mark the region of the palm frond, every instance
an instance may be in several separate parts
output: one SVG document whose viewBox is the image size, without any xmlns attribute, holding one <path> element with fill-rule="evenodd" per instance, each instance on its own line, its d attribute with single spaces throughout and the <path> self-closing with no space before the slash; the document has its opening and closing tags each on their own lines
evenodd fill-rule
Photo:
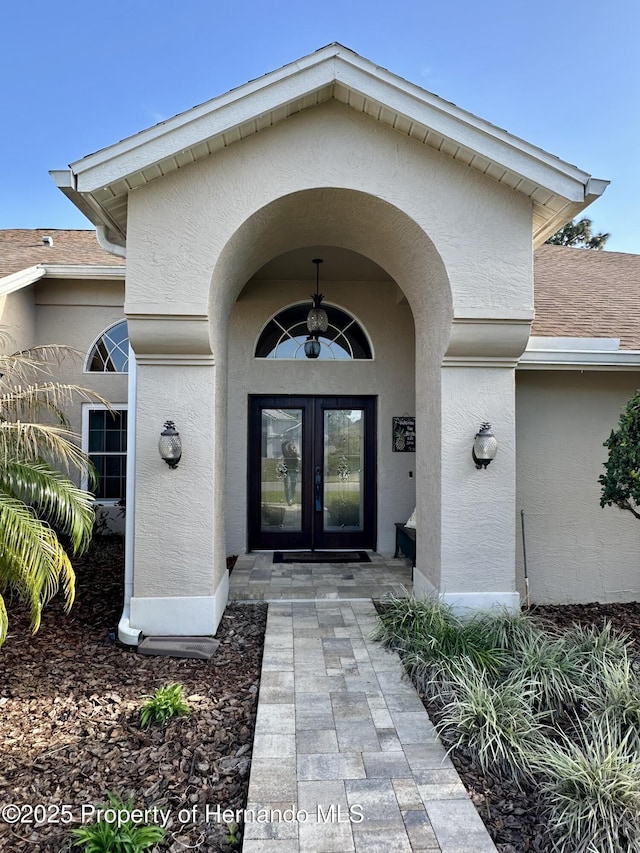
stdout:
<svg viewBox="0 0 640 853">
<path fill-rule="evenodd" d="M 86 401 L 97 401 L 110 408 L 108 402 L 98 393 L 75 384 L 52 382 L 34 383 L 23 387 L 22 385 L 13 386 L 0 395 L 0 417 L 6 420 L 36 420 L 44 415 L 59 423 L 66 424 L 67 420 L 62 407 L 71 403 L 77 397 Z"/>
<path fill-rule="evenodd" d="M 0 551 L 0 592 L 10 587 L 29 605 L 31 614 L 31 626 L 34 633 L 39 629 L 42 607 L 62 588 L 66 611 L 72 606 L 75 593 L 75 575 L 69 558 L 54 532 L 46 522 L 38 518 L 33 511 L 18 499 L 0 489 L 0 528 L 2 532 L 2 547 Z"/>
<path fill-rule="evenodd" d="M 0 421 L 0 465 L 5 466 L 17 459 L 32 461 L 55 459 L 63 468 L 65 472 L 71 475 L 77 472 L 89 482 L 90 488 L 95 488 L 96 476 L 92 463 L 76 442 L 79 436 L 64 427 L 49 424 Z"/>
<path fill-rule="evenodd" d="M 4 600 L 2 595 L 0 593 L 0 644 L 1 646 L 6 637 L 8 629 L 8 617 L 6 608 Z"/>
<path fill-rule="evenodd" d="M 66 476 L 43 461 L 28 462 L 21 460 L 15 460 L 5 465 L 0 473 L 0 480 L 6 491 L 35 510 L 38 516 L 49 523 L 52 527 L 70 538 L 74 553 L 81 553 L 89 546 L 95 517 L 92 494 L 78 487 Z"/>
<path fill-rule="evenodd" d="M 39 345 L 31 348 L 9 354 L 0 354 L 0 371 L 2 375 L 2 385 L 9 386 L 21 383 L 30 384 L 43 376 L 52 376 L 54 367 L 59 366 L 66 360 L 72 360 L 76 362 L 82 359 L 84 353 L 72 347 L 60 345 Z M 7 343 L 9 338 L 0 331 L 0 347 Z"/>
</svg>

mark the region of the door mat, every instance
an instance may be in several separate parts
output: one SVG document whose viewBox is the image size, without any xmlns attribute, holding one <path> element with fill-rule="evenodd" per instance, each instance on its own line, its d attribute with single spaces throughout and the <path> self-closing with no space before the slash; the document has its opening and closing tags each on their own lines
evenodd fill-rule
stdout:
<svg viewBox="0 0 640 853">
<path fill-rule="evenodd" d="M 273 563 L 348 563 L 353 562 L 366 563 L 371 562 L 367 553 L 363 551 L 351 551 L 347 552 L 333 551 L 294 551 L 290 552 L 274 552 Z"/>
</svg>

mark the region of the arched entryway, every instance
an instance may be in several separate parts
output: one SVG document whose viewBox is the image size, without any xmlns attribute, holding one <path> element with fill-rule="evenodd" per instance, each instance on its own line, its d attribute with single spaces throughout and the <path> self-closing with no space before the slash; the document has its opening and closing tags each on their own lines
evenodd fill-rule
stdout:
<svg viewBox="0 0 640 853">
<path fill-rule="evenodd" d="M 432 436 L 439 432 L 439 369 L 450 323 L 451 301 L 444 267 L 429 238 L 404 213 L 372 196 L 353 191 L 326 189 L 293 194 L 273 202 L 245 222 L 223 251 L 212 281 L 217 321 L 213 339 L 226 337 L 226 422 L 217 421 L 216 431 L 225 428 L 226 487 L 225 492 L 227 550 L 237 554 L 256 544 L 268 547 L 266 540 L 251 538 L 251 451 L 259 437 L 249 411 L 267 395 L 284 403 L 289 395 L 297 403 L 286 412 L 294 416 L 301 398 L 321 406 L 323 398 L 351 398 L 353 411 L 369 405 L 369 424 L 373 431 L 371 499 L 373 539 L 344 546 L 376 547 L 381 553 L 394 554 L 395 522 L 410 514 L 417 502 L 431 526 L 439 515 L 438 468 L 419 448 L 416 454 L 394 453 L 392 427 L 393 416 L 415 415 L 420 428 Z M 266 324 L 280 310 L 312 293 L 315 273 L 313 257 L 324 257 L 321 288 L 327 299 L 356 318 L 370 339 L 373 358 L 310 362 L 304 359 L 279 360 L 255 358 L 255 344 Z M 293 515 L 274 493 L 285 484 L 273 487 L 266 527 L 276 527 L 275 510 Z M 438 543 L 437 524 L 424 542 Z M 416 483 L 429 483 L 428 493 L 417 494 Z M 322 513 L 329 519 L 330 501 L 321 501 Z M 337 539 L 325 539 L 319 547 L 337 547 Z M 429 566 L 438 566 L 437 547 Z M 305 243 L 306 234 L 319 238 Z M 315 478 L 316 465 L 306 475 Z"/>
</svg>

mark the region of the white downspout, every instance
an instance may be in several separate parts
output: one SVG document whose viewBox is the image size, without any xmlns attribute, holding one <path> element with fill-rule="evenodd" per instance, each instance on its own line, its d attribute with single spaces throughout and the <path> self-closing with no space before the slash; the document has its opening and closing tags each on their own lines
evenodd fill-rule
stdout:
<svg viewBox="0 0 640 853">
<path fill-rule="evenodd" d="M 135 509 L 135 467 L 137 367 L 135 355 L 130 344 L 129 347 L 128 396 L 127 461 L 126 513 L 125 520 L 125 565 L 124 588 L 124 605 L 122 615 L 118 627 L 118 638 L 124 645 L 138 645 L 141 635 L 141 631 L 132 627 L 130 623 L 130 602 L 133 594 Z"/>
<path fill-rule="evenodd" d="M 126 258 L 126 251 L 125 247 L 114 243 L 107 238 L 106 233 L 106 227 L 103 225 L 96 225 L 96 233 L 97 239 L 101 247 L 107 251 L 121 258 Z"/>
<path fill-rule="evenodd" d="M 127 459 L 126 463 L 127 481 L 125 501 L 125 552 L 124 597 L 123 611 L 118 626 L 118 638 L 124 645 L 139 645 L 142 631 L 132 627 L 130 623 L 130 604 L 133 593 L 134 559 L 135 501 L 135 465 L 137 365 L 134 351 L 129 343 L 127 445 Z M 96 225 L 96 235 L 99 245 L 107 251 L 121 258 L 126 258 L 126 248 L 107 239 L 105 225 Z"/>
</svg>

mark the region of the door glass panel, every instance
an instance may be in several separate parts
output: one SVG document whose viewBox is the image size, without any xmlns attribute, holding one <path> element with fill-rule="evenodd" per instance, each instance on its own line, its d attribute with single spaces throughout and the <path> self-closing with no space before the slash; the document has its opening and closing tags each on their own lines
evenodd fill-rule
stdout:
<svg viewBox="0 0 640 853">
<path fill-rule="evenodd" d="M 325 409 L 323 427 L 324 437 L 323 506 L 324 531 L 363 531 L 363 490 L 366 485 L 363 481 L 364 427 L 364 411 L 360 409 Z"/>
<path fill-rule="evenodd" d="M 260 489 L 261 511 L 261 530 L 266 532 L 289 531 L 300 531 L 302 527 L 302 506 L 301 502 L 302 486 L 302 432 L 303 414 L 302 409 L 296 408 L 285 409 L 265 408 L 261 410 L 261 478 Z"/>
</svg>

